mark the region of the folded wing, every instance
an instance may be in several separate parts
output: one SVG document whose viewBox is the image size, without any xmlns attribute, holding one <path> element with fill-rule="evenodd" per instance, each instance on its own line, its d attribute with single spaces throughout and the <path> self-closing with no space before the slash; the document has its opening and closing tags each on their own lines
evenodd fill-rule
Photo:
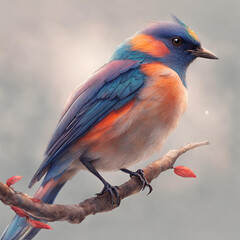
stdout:
<svg viewBox="0 0 240 240">
<path fill-rule="evenodd" d="M 30 183 L 30 188 L 37 180 L 38 182 L 46 172 L 50 165 L 54 164 L 59 158 L 68 148 L 72 144 L 86 133 L 112 111 L 117 110 L 125 105 L 135 98 L 138 92 L 144 84 L 144 76 L 140 71 L 139 62 L 131 60 L 117 60 L 111 62 L 104 66 L 86 82 L 75 90 L 67 102 L 66 106 L 55 131 L 47 147 L 45 154 L 45 159 L 37 171 Z"/>
</svg>

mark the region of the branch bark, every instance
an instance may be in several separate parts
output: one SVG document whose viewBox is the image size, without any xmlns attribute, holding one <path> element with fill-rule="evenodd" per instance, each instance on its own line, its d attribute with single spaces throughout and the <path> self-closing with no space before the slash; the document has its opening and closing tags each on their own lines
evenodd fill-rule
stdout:
<svg viewBox="0 0 240 240">
<path fill-rule="evenodd" d="M 1 182 L 0 183 L 0 200 L 6 205 L 11 205 L 20 208 L 24 210 L 30 215 L 39 219 L 44 220 L 49 222 L 58 221 L 67 221 L 70 223 L 79 223 L 83 221 L 88 215 L 93 215 L 97 213 L 103 212 L 110 211 L 117 207 L 117 205 L 112 205 L 110 196 L 107 192 L 104 195 L 90 198 L 78 204 L 74 205 L 47 204 L 43 202 L 36 202 L 32 201 L 31 197 L 23 193 L 15 191 L 14 189 Z M 174 164 L 178 158 L 180 156 L 186 152 L 197 147 L 210 144 L 207 140 L 202 142 L 192 143 L 188 145 L 177 150 L 172 150 L 170 151 L 158 160 L 150 164 L 143 169 L 145 177 L 149 183 L 160 175 L 160 173 L 169 169 L 172 169 Z M 118 191 L 121 200 L 127 197 L 137 193 L 141 191 L 142 185 L 141 181 L 135 176 L 128 181 L 120 186 Z"/>
</svg>

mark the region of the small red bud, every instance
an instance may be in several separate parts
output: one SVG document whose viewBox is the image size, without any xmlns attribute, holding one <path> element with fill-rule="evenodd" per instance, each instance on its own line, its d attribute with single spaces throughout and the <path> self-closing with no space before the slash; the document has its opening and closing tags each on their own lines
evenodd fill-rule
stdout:
<svg viewBox="0 0 240 240">
<path fill-rule="evenodd" d="M 39 203 L 43 200 L 35 198 L 31 198 L 32 201 L 36 203 Z"/>
<path fill-rule="evenodd" d="M 47 224 L 46 224 L 42 222 L 31 219 L 28 219 L 29 224 L 33 226 L 34 228 L 47 229 L 52 229 L 52 227 Z"/>
<path fill-rule="evenodd" d="M 9 188 L 11 185 L 15 185 L 14 184 L 22 179 L 22 176 L 14 176 L 10 178 L 6 181 L 6 184 Z"/>
<path fill-rule="evenodd" d="M 28 215 L 21 209 L 17 207 L 13 206 L 11 206 L 11 208 L 18 216 L 23 217 L 28 217 Z"/>
<path fill-rule="evenodd" d="M 196 178 L 196 176 L 193 171 L 189 168 L 184 166 L 178 166 L 174 168 L 174 173 L 177 175 L 182 176 L 180 177 Z"/>
</svg>

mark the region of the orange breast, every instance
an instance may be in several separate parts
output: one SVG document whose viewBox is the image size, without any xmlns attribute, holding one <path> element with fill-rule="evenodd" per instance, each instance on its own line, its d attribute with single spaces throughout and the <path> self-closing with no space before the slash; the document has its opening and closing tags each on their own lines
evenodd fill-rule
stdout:
<svg viewBox="0 0 240 240">
<path fill-rule="evenodd" d="M 146 86 L 141 93 L 147 105 L 148 103 L 150 108 L 152 105 L 156 106 L 158 102 L 157 110 L 162 121 L 168 121 L 174 119 L 176 114 L 176 118 L 185 111 L 187 104 L 187 91 L 182 83 L 180 78 L 176 72 L 160 63 L 155 63 L 143 64 L 141 67 L 141 71 L 148 76 L 148 80 Z"/>
<path fill-rule="evenodd" d="M 109 113 L 101 122 L 97 124 L 73 146 L 72 151 L 77 151 L 83 146 L 87 146 L 93 156 L 90 157 L 97 159 L 102 158 L 106 162 L 101 164 L 107 168 L 115 168 L 115 165 L 110 167 L 113 158 L 121 163 L 131 158 L 130 162 L 140 158 L 143 154 L 147 156 L 154 149 L 159 149 L 163 144 L 166 138 L 177 125 L 179 118 L 186 109 L 187 101 L 187 91 L 177 73 L 171 69 L 159 63 L 150 63 L 141 65 L 141 71 L 147 76 L 145 86 L 139 93 L 137 99 L 132 101 L 120 109 Z"/>
</svg>

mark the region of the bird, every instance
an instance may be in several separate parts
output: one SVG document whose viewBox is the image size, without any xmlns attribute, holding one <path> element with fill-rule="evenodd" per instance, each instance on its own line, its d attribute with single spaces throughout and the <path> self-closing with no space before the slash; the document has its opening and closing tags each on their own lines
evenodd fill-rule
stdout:
<svg viewBox="0 0 240 240">
<path fill-rule="evenodd" d="M 176 127 L 181 116 L 186 110 L 188 99 L 188 91 L 186 79 L 186 71 L 189 65 L 198 57 L 212 59 L 218 59 L 213 53 L 202 47 L 200 41 L 195 32 L 174 15 L 172 22 L 165 21 L 153 22 L 133 35 L 118 46 L 107 63 L 92 75 L 88 80 L 76 87 L 68 99 L 56 128 L 47 146 L 44 156 L 43 161 L 30 182 L 29 187 L 33 186 L 38 181 L 44 177 L 42 182 L 34 197 L 40 199 L 46 203 L 52 204 L 65 183 L 81 170 L 87 170 L 97 177 L 103 184 L 103 188 L 99 195 L 106 193 L 110 194 L 112 204 L 120 205 L 120 200 L 117 186 L 113 186 L 98 172 L 105 171 L 121 171 L 133 176 L 138 176 L 144 187 L 149 187 L 150 193 L 152 188 L 145 178 L 144 173 L 141 169 L 135 172 L 128 169 L 129 166 L 146 159 L 156 151 L 160 151 L 167 138 Z M 1 236 L 1 240 L 32 239 L 40 230 L 30 226 L 24 217 L 15 216 L 12 222 Z"/>
</svg>

